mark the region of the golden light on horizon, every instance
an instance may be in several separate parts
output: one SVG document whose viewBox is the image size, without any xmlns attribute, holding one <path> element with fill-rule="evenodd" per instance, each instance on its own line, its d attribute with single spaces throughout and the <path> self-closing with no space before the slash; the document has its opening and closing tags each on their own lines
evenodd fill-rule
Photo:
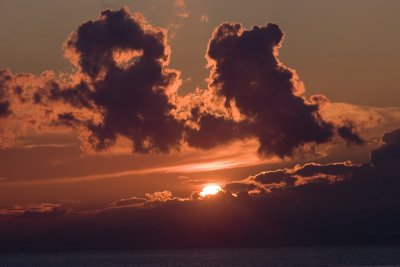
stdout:
<svg viewBox="0 0 400 267">
<path fill-rule="evenodd" d="M 205 186 L 200 193 L 200 196 L 203 197 L 214 195 L 215 195 L 223 190 L 222 189 L 218 184 L 212 184 Z"/>
</svg>

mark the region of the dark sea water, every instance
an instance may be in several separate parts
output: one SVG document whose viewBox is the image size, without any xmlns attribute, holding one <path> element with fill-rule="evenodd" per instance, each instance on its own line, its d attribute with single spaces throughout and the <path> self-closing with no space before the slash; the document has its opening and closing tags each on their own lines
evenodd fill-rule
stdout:
<svg viewBox="0 0 400 267">
<path fill-rule="evenodd" d="M 400 266 L 400 247 L 297 247 L 293 248 L 267 248 L 245 249 L 204 249 L 182 250 L 153 250 L 115 251 L 58 252 L 48 253 L 4 254 L 0 254 L 0 266 L 14 267 L 15 266 L 21 267 L 34 266 L 47 267 L 53 266 L 70 267 L 91 266 L 89 267 L 152 266 Z"/>
</svg>

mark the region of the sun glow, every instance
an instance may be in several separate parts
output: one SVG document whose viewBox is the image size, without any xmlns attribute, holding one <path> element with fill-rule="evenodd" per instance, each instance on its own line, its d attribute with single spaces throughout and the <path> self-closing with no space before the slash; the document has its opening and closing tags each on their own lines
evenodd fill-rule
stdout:
<svg viewBox="0 0 400 267">
<path fill-rule="evenodd" d="M 216 184 L 212 184 L 204 187 L 200 193 L 200 196 L 203 197 L 209 196 L 217 194 L 217 193 L 222 191 L 222 187 Z"/>
</svg>

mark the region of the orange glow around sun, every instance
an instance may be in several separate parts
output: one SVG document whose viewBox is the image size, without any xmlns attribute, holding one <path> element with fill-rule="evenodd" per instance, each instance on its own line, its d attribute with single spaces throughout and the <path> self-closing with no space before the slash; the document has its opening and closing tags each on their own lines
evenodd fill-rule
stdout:
<svg viewBox="0 0 400 267">
<path fill-rule="evenodd" d="M 222 191 L 222 187 L 216 184 L 212 184 L 204 187 L 200 193 L 200 196 L 203 197 L 209 196 L 217 194 L 217 193 Z"/>
</svg>

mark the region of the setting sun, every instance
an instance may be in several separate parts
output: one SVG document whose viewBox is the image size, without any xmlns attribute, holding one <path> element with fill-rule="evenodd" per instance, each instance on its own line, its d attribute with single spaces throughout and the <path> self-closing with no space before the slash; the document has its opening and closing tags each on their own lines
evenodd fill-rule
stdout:
<svg viewBox="0 0 400 267">
<path fill-rule="evenodd" d="M 206 185 L 208 186 L 204 187 L 200 193 L 200 196 L 203 197 L 217 194 L 218 192 L 222 191 L 222 187 L 216 184 L 212 184 L 210 185 Z"/>
</svg>

